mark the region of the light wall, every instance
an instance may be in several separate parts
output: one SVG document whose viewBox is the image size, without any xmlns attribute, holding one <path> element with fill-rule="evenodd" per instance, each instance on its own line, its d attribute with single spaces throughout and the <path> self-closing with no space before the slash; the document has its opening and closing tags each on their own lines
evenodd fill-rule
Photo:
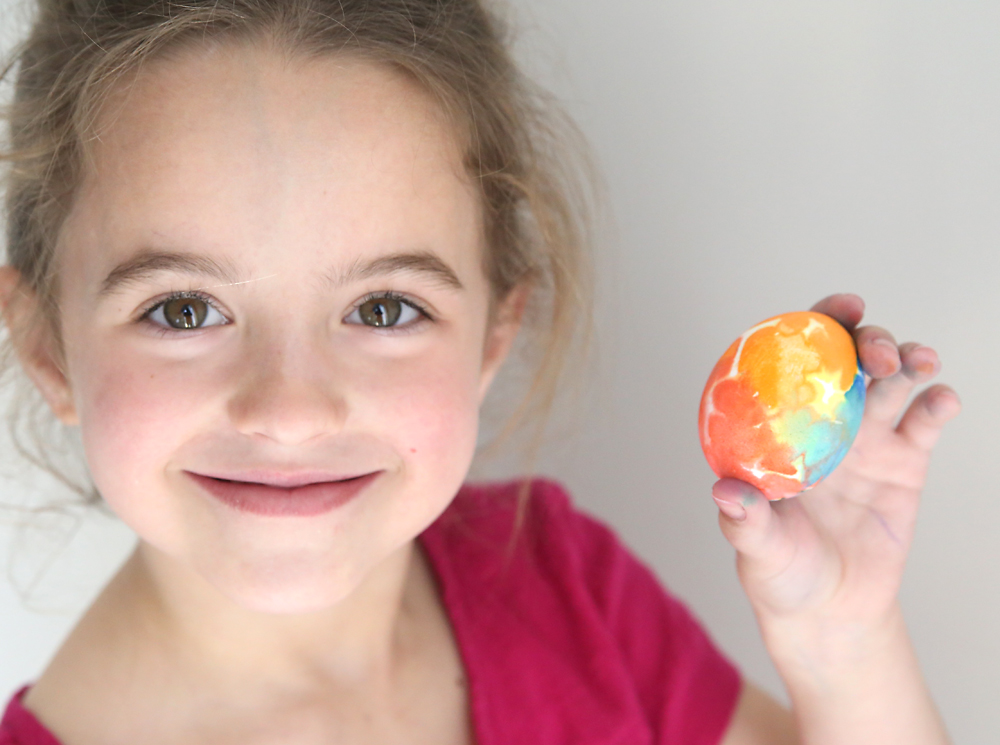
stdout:
<svg viewBox="0 0 1000 745">
<path fill-rule="evenodd" d="M 600 247 L 599 367 L 589 406 L 577 414 L 575 439 L 559 438 L 545 462 L 545 470 L 568 484 L 580 504 L 605 519 L 702 618 L 721 646 L 749 675 L 782 695 L 734 572 L 732 551 L 720 536 L 709 491 L 713 478 L 699 450 L 695 421 L 702 385 L 717 357 L 744 328 L 775 313 L 804 309 L 829 292 L 856 291 L 868 301 L 869 321 L 938 349 L 945 367 L 941 379 L 958 389 L 966 409 L 948 428 L 933 461 L 901 598 L 929 683 L 957 743 L 991 743 L 1000 729 L 1000 634 L 1000 555 L 996 534 L 1000 511 L 993 474 L 997 447 L 1000 293 L 1000 5 L 990 2 L 802 1 L 518 0 L 519 51 L 531 69 L 561 97 L 594 144 L 608 182 L 616 226 Z M 132 544 L 127 530 L 95 518 L 50 572 L 34 601 L 48 612 L 28 612 L 0 582 L 0 695 L 36 674 L 80 610 Z M 12 1 L 0 0 L 0 30 L 10 33 Z M 9 481 L 0 496 L 21 494 L 18 482 Z"/>
</svg>

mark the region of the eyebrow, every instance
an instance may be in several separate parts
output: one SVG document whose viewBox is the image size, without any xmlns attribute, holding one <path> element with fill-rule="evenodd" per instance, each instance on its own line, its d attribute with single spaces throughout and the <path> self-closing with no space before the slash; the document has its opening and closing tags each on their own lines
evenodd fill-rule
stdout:
<svg viewBox="0 0 1000 745">
<path fill-rule="evenodd" d="M 248 270 L 229 260 L 218 261 L 212 258 L 188 253 L 160 250 L 145 249 L 116 265 L 104 279 L 98 292 L 99 299 L 114 294 L 130 284 L 140 283 L 160 273 L 169 272 L 209 277 L 229 285 L 253 281 Z M 367 261 L 357 260 L 343 270 L 331 270 L 321 275 L 320 280 L 326 288 L 337 288 L 362 279 L 399 273 L 424 274 L 447 288 L 458 290 L 465 289 L 455 272 L 441 259 L 429 251 L 393 253 Z"/>
</svg>

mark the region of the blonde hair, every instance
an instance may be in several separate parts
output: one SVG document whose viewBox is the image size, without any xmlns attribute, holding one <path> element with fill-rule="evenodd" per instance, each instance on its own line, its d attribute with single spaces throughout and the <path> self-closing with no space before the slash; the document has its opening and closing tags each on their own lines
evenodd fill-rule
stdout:
<svg viewBox="0 0 1000 745">
<path fill-rule="evenodd" d="M 592 285 L 589 254 L 598 181 L 580 133 L 546 93 L 521 75 L 508 52 L 507 26 L 478 0 L 41 0 L 33 29 L 2 74 L 5 79 L 16 70 L 13 101 L 8 116 L 11 142 L 3 157 L 9 164 L 6 196 L 7 258 L 39 300 L 36 320 L 53 336 L 57 359 L 63 360 L 54 255 L 57 239 L 81 174 L 85 149 L 101 106 L 116 83 L 150 59 L 182 45 L 210 40 L 266 41 L 283 50 L 302 55 L 348 54 L 390 65 L 420 82 L 451 118 L 464 139 L 466 167 L 481 189 L 487 244 L 484 270 L 492 289 L 493 305 L 524 281 L 534 286 L 526 324 L 534 368 L 524 397 L 493 445 L 531 424 L 524 451 L 533 465 L 551 407 L 572 359 L 584 360 L 591 333 L 590 306 Z M 20 453 L 77 491 L 87 503 L 101 501 L 92 486 L 77 485 L 48 454 L 55 419 L 37 404 L 32 410 L 23 394 L 16 397 L 9 421 L 14 442 Z M 4 340 L 2 371 L 8 374 L 14 367 L 10 338 Z M 522 494 L 516 523 L 521 523 L 524 500 Z"/>
</svg>

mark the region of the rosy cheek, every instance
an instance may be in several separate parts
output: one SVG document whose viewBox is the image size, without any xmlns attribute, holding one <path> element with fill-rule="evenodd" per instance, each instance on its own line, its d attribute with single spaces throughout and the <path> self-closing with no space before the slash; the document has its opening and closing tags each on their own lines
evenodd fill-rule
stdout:
<svg viewBox="0 0 1000 745">
<path fill-rule="evenodd" d="M 162 470 L 172 451 L 179 447 L 190 428 L 189 418 L 202 391 L 196 375 L 179 379 L 161 371 L 162 365 L 144 364 L 134 356 L 109 354 L 102 359 L 92 357 L 81 367 L 80 414 L 81 432 L 92 472 L 99 487 L 112 502 L 126 491 L 138 487 L 148 489 L 151 477 Z"/>
<path fill-rule="evenodd" d="M 478 361 L 471 356 L 453 355 L 446 358 L 439 354 L 430 356 L 418 363 L 411 360 L 355 389 L 360 418 L 382 433 L 384 438 L 392 442 L 411 470 L 449 470 L 464 459 L 468 459 L 475 446 L 478 423 Z"/>
<path fill-rule="evenodd" d="M 456 426 L 475 415 L 476 405 L 474 388 L 467 379 L 460 377 L 429 376 L 426 380 L 419 381 L 400 395 L 394 397 L 395 416 L 404 421 L 412 432 L 420 432 L 422 439 L 436 439 L 446 437 Z"/>
<path fill-rule="evenodd" d="M 419 449 L 420 458 L 424 460 L 439 458 L 448 460 L 454 450 L 462 448 L 462 441 L 476 422 L 475 399 L 457 385 L 450 387 L 434 386 L 421 389 L 400 403 L 395 416 L 401 437 Z"/>
</svg>

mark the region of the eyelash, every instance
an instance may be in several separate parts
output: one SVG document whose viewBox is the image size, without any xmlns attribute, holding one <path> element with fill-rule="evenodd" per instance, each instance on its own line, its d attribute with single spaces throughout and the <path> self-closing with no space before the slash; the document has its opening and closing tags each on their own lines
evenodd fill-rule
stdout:
<svg viewBox="0 0 1000 745">
<path fill-rule="evenodd" d="M 418 312 L 422 317 L 410 322 L 403 326 L 381 327 L 366 327 L 378 333 L 383 334 L 399 334 L 412 332 L 416 326 L 421 325 L 423 321 L 434 321 L 433 315 L 420 303 L 409 297 L 390 290 L 369 293 L 352 306 L 348 316 L 352 314 L 359 308 L 371 300 L 382 299 L 394 300 L 408 305 Z M 365 325 L 363 324 L 351 324 L 355 325 Z"/>
<path fill-rule="evenodd" d="M 145 307 L 141 312 L 138 321 L 146 325 L 156 334 L 160 336 L 166 336 L 189 333 L 181 330 L 163 326 L 150 320 L 150 316 L 162 306 L 176 299 L 198 299 L 210 306 L 225 317 L 223 312 L 210 296 L 197 290 L 189 291 L 175 291 Z M 193 329 L 197 331 L 202 329 Z"/>
<path fill-rule="evenodd" d="M 391 290 L 368 293 L 351 307 L 348 316 L 369 301 L 377 299 L 394 300 L 409 305 L 423 317 L 400 327 L 368 327 L 381 334 L 408 333 L 424 320 L 434 321 L 434 317 L 422 304 L 409 297 Z M 138 321 L 152 328 L 153 332 L 161 336 L 189 333 L 181 330 L 162 326 L 151 321 L 150 317 L 156 310 L 175 299 L 186 298 L 198 299 L 210 306 L 225 317 L 222 309 L 206 294 L 196 290 L 189 291 L 175 291 L 145 307 L 141 312 Z M 229 325 L 229 323 L 216 325 Z"/>
</svg>

